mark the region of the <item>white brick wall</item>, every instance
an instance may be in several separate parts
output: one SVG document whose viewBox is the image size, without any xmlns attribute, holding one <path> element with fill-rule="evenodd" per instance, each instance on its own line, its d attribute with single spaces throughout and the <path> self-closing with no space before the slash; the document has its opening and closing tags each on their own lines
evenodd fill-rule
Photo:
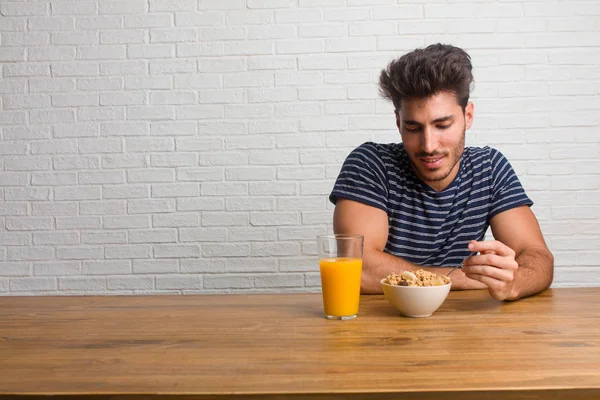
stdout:
<svg viewBox="0 0 600 400">
<path fill-rule="evenodd" d="M 600 269 L 600 29 L 600 7 L 598 1 L 500 1 L 292 0 L 151 0 L 38 1 L 0 0 L 0 295 L 65 294 L 208 293 L 250 291 L 319 291 L 315 236 L 331 231 L 332 205 L 325 199 L 347 153 L 365 140 L 398 141 L 391 105 L 377 96 L 378 72 L 393 58 L 413 48 L 440 41 L 465 47 L 474 62 L 476 114 L 468 145 L 493 145 L 508 155 L 532 199 L 545 236 L 557 259 L 555 286 L 597 286 Z"/>
</svg>

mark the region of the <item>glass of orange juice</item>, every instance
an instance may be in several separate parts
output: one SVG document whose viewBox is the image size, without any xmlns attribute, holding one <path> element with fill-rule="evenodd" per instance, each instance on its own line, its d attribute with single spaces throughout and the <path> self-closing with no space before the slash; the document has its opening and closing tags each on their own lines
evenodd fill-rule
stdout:
<svg viewBox="0 0 600 400">
<path fill-rule="evenodd" d="M 360 295 L 360 290 L 364 236 L 360 235 L 330 234 L 332 235 L 321 235 L 317 237 L 323 301 L 325 317 L 329 319 L 337 319 L 346 320 L 355 318 L 358 314 Z"/>
</svg>

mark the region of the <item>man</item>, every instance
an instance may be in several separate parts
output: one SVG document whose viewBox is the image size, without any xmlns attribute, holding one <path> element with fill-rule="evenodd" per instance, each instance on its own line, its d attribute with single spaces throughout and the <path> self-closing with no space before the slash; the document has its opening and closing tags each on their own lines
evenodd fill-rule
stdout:
<svg viewBox="0 0 600 400">
<path fill-rule="evenodd" d="M 533 202 L 529 199 L 507 159 L 497 150 L 487 147 L 465 147 L 465 132 L 472 126 L 474 107 L 468 96 L 473 79 L 470 57 L 464 50 L 450 45 L 435 44 L 423 49 L 417 49 L 390 63 L 380 76 L 380 93 L 394 103 L 396 123 L 403 143 L 381 144 L 367 142 L 352 151 L 345 161 L 330 197 L 335 206 L 334 229 L 335 233 L 363 234 L 365 238 L 361 289 L 362 293 L 381 293 L 380 280 L 393 272 L 424 269 L 443 275 L 464 261 L 463 267 L 452 274 L 452 289 L 487 289 L 492 297 L 498 300 L 512 300 L 535 294 L 549 287 L 553 278 L 553 257 L 546 245 L 536 218 L 530 209 Z M 496 240 L 483 240 L 489 226 Z"/>
</svg>

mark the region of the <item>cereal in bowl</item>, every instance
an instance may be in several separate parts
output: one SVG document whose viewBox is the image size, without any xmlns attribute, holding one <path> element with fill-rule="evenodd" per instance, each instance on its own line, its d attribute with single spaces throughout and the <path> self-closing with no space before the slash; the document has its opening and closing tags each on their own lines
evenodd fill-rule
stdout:
<svg viewBox="0 0 600 400">
<path fill-rule="evenodd" d="M 436 274 L 422 269 L 413 272 L 411 271 L 404 271 L 399 274 L 393 273 L 387 276 L 383 283 L 399 286 L 440 286 L 445 285 L 451 282 L 450 277 Z"/>
</svg>

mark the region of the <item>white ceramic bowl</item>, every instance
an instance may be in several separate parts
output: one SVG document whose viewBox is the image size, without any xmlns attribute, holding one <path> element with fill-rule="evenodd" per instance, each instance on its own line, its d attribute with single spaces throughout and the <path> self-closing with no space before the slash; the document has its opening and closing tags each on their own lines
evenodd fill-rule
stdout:
<svg viewBox="0 0 600 400">
<path fill-rule="evenodd" d="M 384 277 L 381 281 L 383 291 L 386 298 L 403 316 L 412 317 L 427 317 L 432 315 L 443 303 L 447 297 L 451 287 L 451 283 L 440 286 L 428 286 L 424 287 L 412 286 L 399 286 L 387 284 Z"/>
</svg>

